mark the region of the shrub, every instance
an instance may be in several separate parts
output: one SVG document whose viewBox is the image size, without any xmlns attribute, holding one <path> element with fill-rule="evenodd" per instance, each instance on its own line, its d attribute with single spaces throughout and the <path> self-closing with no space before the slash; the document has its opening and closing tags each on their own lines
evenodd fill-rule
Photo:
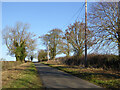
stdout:
<svg viewBox="0 0 120 90">
<path fill-rule="evenodd" d="M 120 61 L 118 56 L 114 55 L 109 55 L 95 54 L 89 54 L 87 58 L 88 62 L 88 66 L 91 67 L 98 68 L 109 69 L 116 70 L 120 70 Z M 85 64 L 84 63 L 84 55 L 80 56 L 82 57 L 73 56 L 69 57 L 61 57 L 56 59 L 58 60 L 62 63 L 60 64 L 73 65 L 78 65 L 76 66 L 81 65 Z"/>
</svg>

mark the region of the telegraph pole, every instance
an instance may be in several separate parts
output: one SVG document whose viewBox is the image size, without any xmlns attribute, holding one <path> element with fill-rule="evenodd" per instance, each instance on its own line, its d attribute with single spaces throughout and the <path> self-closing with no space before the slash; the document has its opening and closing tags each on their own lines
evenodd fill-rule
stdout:
<svg viewBox="0 0 120 90">
<path fill-rule="evenodd" d="M 120 59 L 120 15 L 119 17 L 120 13 L 120 0 L 118 3 L 118 34 L 119 32 L 118 37 L 118 42 L 119 40 L 118 45 L 119 53 L 118 51 L 119 57 L 119 61 Z"/>
<path fill-rule="evenodd" d="M 85 67 L 89 66 L 87 64 L 87 0 L 85 0 Z"/>
</svg>

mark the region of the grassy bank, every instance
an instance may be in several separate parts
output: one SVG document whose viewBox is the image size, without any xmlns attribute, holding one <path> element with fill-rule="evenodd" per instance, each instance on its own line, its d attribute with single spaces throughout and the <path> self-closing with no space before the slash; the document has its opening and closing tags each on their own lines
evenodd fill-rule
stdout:
<svg viewBox="0 0 120 90">
<path fill-rule="evenodd" d="M 82 68 L 78 66 L 74 66 L 62 65 L 56 63 L 52 61 L 53 62 L 49 61 L 51 62 L 42 62 L 42 63 L 58 69 L 71 74 L 80 78 L 88 81 L 95 84 L 105 88 L 110 88 L 108 89 L 116 88 L 120 88 L 120 74 L 119 72 L 115 72 L 106 70 L 104 70 L 101 68 Z"/>
<path fill-rule="evenodd" d="M 10 69 L 19 65 L 23 63 L 24 62 L 16 61 L 1 61 L 2 63 L 2 69 L 3 71 L 9 69 Z"/>
<path fill-rule="evenodd" d="M 6 88 L 41 88 L 42 86 L 42 84 L 40 78 L 37 73 L 37 71 L 33 63 L 25 63 L 23 64 L 18 67 L 10 69 L 2 73 L 2 83 L 3 89 Z"/>
</svg>

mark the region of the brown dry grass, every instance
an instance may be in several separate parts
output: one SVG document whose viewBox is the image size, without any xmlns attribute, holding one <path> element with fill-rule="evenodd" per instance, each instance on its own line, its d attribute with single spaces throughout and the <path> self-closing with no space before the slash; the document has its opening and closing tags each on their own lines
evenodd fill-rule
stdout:
<svg viewBox="0 0 120 90">
<path fill-rule="evenodd" d="M 16 80 L 18 77 L 19 79 L 22 72 L 21 71 L 26 69 L 30 64 L 31 63 L 25 63 L 23 64 L 19 65 L 21 66 L 13 67 L 12 69 L 8 69 L 8 70 L 2 72 L 2 86 L 3 86 L 10 82 L 11 81 Z"/>
<path fill-rule="evenodd" d="M 53 65 L 53 67 L 67 67 L 68 69 L 82 72 L 96 73 L 107 73 L 105 74 L 109 73 L 114 74 L 120 76 L 120 72 L 118 71 L 109 70 L 105 70 L 102 68 L 94 68 L 90 67 L 92 68 L 87 67 L 89 68 L 84 68 L 80 66 L 73 66 L 61 64 L 57 61 L 49 60 L 51 61 L 43 62 L 44 63 Z"/>
<path fill-rule="evenodd" d="M 10 69 L 14 67 L 18 66 L 24 62 L 18 61 L 2 61 L 2 70 L 5 70 Z"/>
<path fill-rule="evenodd" d="M 20 65 L 20 66 L 15 67 L 11 69 L 9 69 L 5 71 L 2 72 L 2 82 L 3 80 L 2 85 L 3 89 L 6 88 L 42 88 L 42 83 L 40 78 L 38 74 L 37 73 L 37 69 L 36 69 L 34 64 L 30 62 L 29 63 L 25 63 Z"/>
</svg>

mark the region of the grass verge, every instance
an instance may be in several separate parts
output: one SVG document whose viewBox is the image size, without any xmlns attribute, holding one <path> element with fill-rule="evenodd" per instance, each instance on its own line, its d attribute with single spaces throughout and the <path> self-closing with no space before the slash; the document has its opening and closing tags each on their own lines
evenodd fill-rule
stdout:
<svg viewBox="0 0 120 90">
<path fill-rule="evenodd" d="M 1 61 L 2 63 L 2 69 L 3 71 L 6 70 L 10 69 L 14 67 L 18 66 L 24 62 L 18 61 Z"/>
<path fill-rule="evenodd" d="M 100 68 L 99 69 L 93 68 L 82 68 L 73 66 L 71 67 L 72 66 L 62 65 L 52 64 L 48 62 L 42 62 L 42 63 L 50 66 L 54 68 L 56 68 L 63 71 L 71 74 L 80 78 L 88 81 L 95 84 L 105 88 L 111 89 L 114 88 L 120 88 L 120 73 L 114 73 L 110 71 L 107 71 Z"/>
<path fill-rule="evenodd" d="M 40 79 L 37 73 L 37 71 L 33 63 L 24 63 L 26 64 L 22 64 L 21 66 L 15 68 L 9 69 L 9 70 L 2 73 L 2 85 L 3 89 L 8 88 L 42 88 L 42 84 Z"/>
</svg>

